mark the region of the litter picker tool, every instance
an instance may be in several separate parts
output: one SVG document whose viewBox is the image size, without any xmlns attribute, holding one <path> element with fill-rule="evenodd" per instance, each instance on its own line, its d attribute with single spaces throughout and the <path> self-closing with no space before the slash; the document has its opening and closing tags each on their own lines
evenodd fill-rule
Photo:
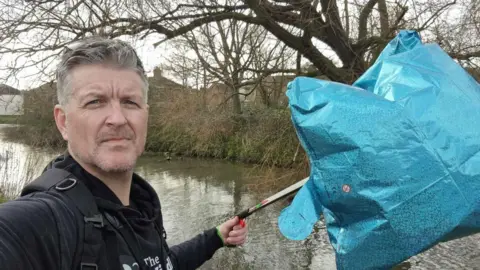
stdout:
<svg viewBox="0 0 480 270">
<path fill-rule="evenodd" d="M 265 199 L 256 205 L 245 210 L 237 214 L 236 216 L 238 216 L 241 221 L 255 212 L 266 207 L 267 206 L 272 204 L 296 192 L 308 181 L 309 177 L 306 178 L 288 187 L 269 197 Z"/>
</svg>

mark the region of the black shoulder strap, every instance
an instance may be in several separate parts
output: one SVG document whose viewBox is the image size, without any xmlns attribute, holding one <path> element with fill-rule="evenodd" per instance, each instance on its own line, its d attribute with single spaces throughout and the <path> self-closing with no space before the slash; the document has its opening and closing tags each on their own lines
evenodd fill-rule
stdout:
<svg viewBox="0 0 480 270">
<path fill-rule="evenodd" d="M 48 170 L 43 173 L 37 178 L 28 184 L 22 189 L 21 196 L 24 196 L 30 193 L 41 191 L 46 191 L 51 190 L 51 188 L 55 186 L 59 183 L 71 177 L 75 179 L 73 175 L 69 172 L 65 170 L 54 168 Z"/>
<path fill-rule="evenodd" d="M 103 217 L 99 211 L 92 194 L 82 182 L 77 180 L 73 174 L 65 170 L 53 168 L 46 171 L 36 179 L 23 188 L 21 195 L 22 196 L 35 192 L 48 191 L 56 191 L 65 195 L 70 198 L 82 215 L 85 222 L 84 230 L 83 251 L 81 256 L 80 270 L 97 270 L 100 251 L 103 245 L 102 232 L 101 230 L 104 226 Z"/>
</svg>

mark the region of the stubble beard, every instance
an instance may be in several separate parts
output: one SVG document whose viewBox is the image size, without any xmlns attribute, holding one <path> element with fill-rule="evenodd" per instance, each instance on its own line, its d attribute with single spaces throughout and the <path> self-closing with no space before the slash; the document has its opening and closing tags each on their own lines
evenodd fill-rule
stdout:
<svg viewBox="0 0 480 270">
<path fill-rule="evenodd" d="M 124 173 L 128 172 L 133 171 L 136 162 L 136 158 L 130 161 L 115 162 L 114 158 L 104 158 L 100 155 L 100 151 L 98 146 L 97 146 L 91 155 L 91 159 L 96 167 L 97 167 L 101 170 L 107 173 L 114 173 L 112 174 Z"/>
<path fill-rule="evenodd" d="M 79 159 L 84 163 L 96 168 L 105 173 L 112 174 L 120 174 L 133 171 L 136 164 L 136 158 L 130 161 L 116 162 L 110 158 L 103 157 L 100 153 L 100 146 L 97 145 L 91 153 L 85 153 L 85 155 L 80 151 L 76 151 L 70 147 L 71 154 Z"/>
</svg>

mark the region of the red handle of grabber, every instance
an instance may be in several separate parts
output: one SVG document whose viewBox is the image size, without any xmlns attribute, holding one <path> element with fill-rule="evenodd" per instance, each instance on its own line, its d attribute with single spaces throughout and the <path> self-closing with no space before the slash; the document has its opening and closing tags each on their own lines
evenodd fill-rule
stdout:
<svg viewBox="0 0 480 270">
<path fill-rule="evenodd" d="M 252 212 L 251 214 L 250 209 L 247 209 L 237 214 L 236 216 L 238 216 L 240 221 L 239 222 L 243 229 L 244 226 L 245 227 L 246 224 L 245 221 L 246 218 L 254 212 Z"/>
</svg>

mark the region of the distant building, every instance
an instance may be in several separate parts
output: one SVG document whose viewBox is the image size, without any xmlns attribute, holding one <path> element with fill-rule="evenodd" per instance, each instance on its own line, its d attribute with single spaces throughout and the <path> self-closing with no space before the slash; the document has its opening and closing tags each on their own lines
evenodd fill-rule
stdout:
<svg viewBox="0 0 480 270">
<path fill-rule="evenodd" d="M 149 87 L 149 91 L 148 98 L 150 105 L 158 105 L 159 102 L 168 102 L 171 97 L 177 92 L 187 90 L 192 90 L 167 78 L 163 76 L 161 69 L 157 67 L 154 69 L 152 77 L 148 77 Z"/>
<path fill-rule="evenodd" d="M 249 86 L 244 88 L 241 92 L 249 94 L 244 101 L 251 104 L 261 104 L 276 107 L 274 106 L 284 107 L 288 105 L 288 99 L 286 95 L 287 87 L 290 82 L 294 80 L 298 76 L 290 74 L 284 75 L 271 75 L 266 77 L 259 83 L 253 86 Z M 325 80 L 328 80 L 327 76 L 318 76 L 314 78 Z"/>
<path fill-rule="evenodd" d="M 219 82 L 213 82 L 208 88 L 204 90 L 206 92 L 204 93 L 205 105 L 210 109 L 215 109 L 221 106 L 229 105 L 230 101 L 230 100 L 226 101 L 229 96 L 230 92 L 229 88 L 226 84 Z"/>
<path fill-rule="evenodd" d="M 0 115 L 19 115 L 23 114 L 24 98 L 21 91 L 10 86 L 4 84 L 0 84 Z"/>
<path fill-rule="evenodd" d="M 288 103 L 286 95 L 286 91 L 288 83 L 294 79 L 296 75 L 271 75 L 264 78 L 261 83 L 257 84 L 254 91 L 250 90 L 252 89 L 247 90 L 252 93 L 247 97 L 247 102 L 258 104 L 262 104 L 272 106 L 283 106 Z"/>
<path fill-rule="evenodd" d="M 163 76 L 163 71 L 158 67 L 154 69 L 153 73 L 153 77 L 148 77 L 148 79 L 150 86 L 150 90 L 156 91 L 175 90 L 188 90 L 187 87 L 186 87 L 171 80 Z"/>
<path fill-rule="evenodd" d="M 238 90 L 240 97 L 240 102 L 246 105 L 249 104 L 262 104 L 270 106 L 285 106 L 288 102 L 285 94 L 287 85 L 291 81 L 296 77 L 293 75 L 280 75 L 276 76 L 267 76 L 259 83 L 243 87 Z M 206 103 L 209 108 L 214 108 L 221 105 L 231 106 L 231 102 L 232 88 L 221 82 L 214 82 L 206 90 Z M 230 99 L 226 101 L 229 97 Z"/>
</svg>

